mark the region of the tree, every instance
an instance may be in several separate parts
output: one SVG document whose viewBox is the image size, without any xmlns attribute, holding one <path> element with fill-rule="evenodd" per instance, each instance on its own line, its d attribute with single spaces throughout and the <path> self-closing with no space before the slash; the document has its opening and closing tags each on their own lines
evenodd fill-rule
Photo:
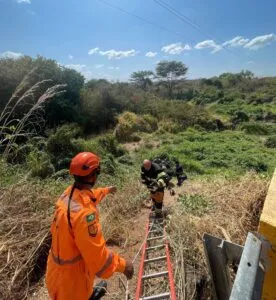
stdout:
<svg viewBox="0 0 276 300">
<path fill-rule="evenodd" d="M 169 96 L 171 97 L 173 93 L 173 89 L 175 84 L 178 79 L 184 78 L 188 70 L 188 68 L 186 65 L 179 61 L 162 61 L 160 62 L 159 62 L 156 68 L 156 72 L 157 76 L 161 79 L 166 86 L 168 90 Z"/>
<path fill-rule="evenodd" d="M 131 81 L 133 82 L 139 87 L 146 91 L 148 90 L 149 86 L 153 85 L 152 84 L 152 78 L 154 75 L 155 74 L 151 71 L 139 71 L 131 74 Z"/>
<path fill-rule="evenodd" d="M 26 56 L 16 59 L 0 58 L 0 111 L 2 111 L 17 88 L 17 94 L 19 98 L 25 94 L 29 88 L 40 82 L 44 82 L 45 87 L 48 87 L 60 84 L 66 84 L 66 93 L 56 95 L 52 100 L 45 103 L 45 125 L 54 126 L 66 121 L 77 121 L 80 104 L 80 91 L 84 84 L 84 77 L 79 73 L 77 71 L 60 66 L 56 61 L 39 56 L 33 58 Z M 33 97 L 29 97 L 30 99 L 17 106 L 11 117 L 19 119 L 23 117 L 34 103 Z M 17 101 L 17 97 L 12 100 Z M 8 105 L 13 106 L 13 102 Z"/>
</svg>

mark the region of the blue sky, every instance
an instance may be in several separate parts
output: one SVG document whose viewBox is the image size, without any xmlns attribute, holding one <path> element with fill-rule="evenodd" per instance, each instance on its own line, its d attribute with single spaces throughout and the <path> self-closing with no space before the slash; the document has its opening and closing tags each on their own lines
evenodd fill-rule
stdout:
<svg viewBox="0 0 276 300">
<path fill-rule="evenodd" d="M 237 72 L 243 69 L 249 69 L 259 76 L 276 75 L 276 0 L 126 0 L 0 0 L 0 56 L 16 58 L 23 54 L 33 56 L 40 55 L 54 59 L 59 63 L 76 69 L 84 74 L 88 78 L 106 78 L 112 80 L 127 80 L 132 72 L 140 70 L 154 69 L 159 60 L 181 60 L 189 67 L 188 78 L 209 77 L 225 72 Z M 165 3 L 171 7 L 163 7 Z"/>
</svg>

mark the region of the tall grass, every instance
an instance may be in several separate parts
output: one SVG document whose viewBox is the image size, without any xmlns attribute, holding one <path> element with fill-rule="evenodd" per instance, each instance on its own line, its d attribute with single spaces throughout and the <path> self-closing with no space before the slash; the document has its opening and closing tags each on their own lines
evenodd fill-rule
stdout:
<svg viewBox="0 0 276 300">
<path fill-rule="evenodd" d="M 34 71 L 33 70 L 27 74 L 17 88 L 10 99 L 5 106 L 0 116 L 0 126 L 1 130 L 0 143 L 0 147 L 4 148 L 3 152 L 6 156 L 10 151 L 13 144 L 18 137 L 26 137 L 30 135 L 36 134 L 25 128 L 32 128 L 32 131 L 43 122 L 43 117 L 41 113 L 46 102 L 55 97 L 60 95 L 65 92 L 64 88 L 67 86 L 63 84 L 54 85 L 47 88 L 48 85 L 52 83 L 52 80 L 43 80 L 33 85 L 29 86 L 29 81 Z M 16 109 L 23 106 L 28 108 L 26 112 L 20 119 L 16 119 L 15 114 Z"/>
</svg>

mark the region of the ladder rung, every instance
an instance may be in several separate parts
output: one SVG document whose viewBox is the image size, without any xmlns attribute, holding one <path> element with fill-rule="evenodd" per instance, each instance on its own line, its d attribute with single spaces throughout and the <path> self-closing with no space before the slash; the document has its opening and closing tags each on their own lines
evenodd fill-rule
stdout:
<svg viewBox="0 0 276 300">
<path fill-rule="evenodd" d="M 161 223 L 151 223 L 150 222 L 149 227 L 154 227 L 152 228 L 158 227 L 162 228 L 161 225 L 164 225 L 164 222 L 159 222 Z"/>
<path fill-rule="evenodd" d="M 161 248 L 165 246 L 166 245 L 163 244 L 159 245 L 151 247 L 146 248 L 146 251 L 155 250 L 153 249 Z"/>
<path fill-rule="evenodd" d="M 159 228 L 161 229 L 150 230 L 149 232 L 150 234 L 153 233 L 160 233 L 160 231 L 163 231 L 163 228 Z"/>
<path fill-rule="evenodd" d="M 160 277 L 168 275 L 168 271 L 163 271 L 161 272 L 149 274 L 142 276 L 142 279 L 148 279 Z"/>
<path fill-rule="evenodd" d="M 165 299 L 169 299 L 170 297 L 170 293 L 168 292 L 164 293 L 151 296 L 147 296 L 147 297 L 140 298 L 140 300 L 150 300 Z"/>
<path fill-rule="evenodd" d="M 147 241 L 157 240 L 160 239 L 164 239 L 165 237 L 163 234 L 162 236 L 152 237 L 147 239 Z"/>
<path fill-rule="evenodd" d="M 148 263 L 159 261 L 167 259 L 166 258 L 166 256 L 159 256 L 161 257 L 151 258 L 153 259 L 148 259 L 143 262 Z"/>
</svg>

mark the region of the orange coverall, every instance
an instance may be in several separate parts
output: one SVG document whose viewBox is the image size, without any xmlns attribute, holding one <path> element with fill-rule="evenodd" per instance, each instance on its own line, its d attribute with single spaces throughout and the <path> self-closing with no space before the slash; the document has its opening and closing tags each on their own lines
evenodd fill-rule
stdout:
<svg viewBox="0 0 276 300">
<path fill-rule="evenodd" d="M 75 189 L 71 198 L 70 209 L 72 230 L 68 223 L 67 212 L 69 197 L 72 187 L 71 186 L 61 195 L 56 204 L 56 209 L 53 222 L 51 226 L 52 240 L 52 244 L 47 263 L 46 283 L 50 297 L 55 300 L 88 300 L 92 293 L 93 289 L 93 284 L 95 276 L 102 278 L 108 278 L 115 272 L 124 272 L 126 263 L 125 260 L 107 249 L 99 221 L 99 214 L 96 206 L 109 192 L 109 188 L 99 188 L 91 190 L 83 190 Z"/>
</svg>

